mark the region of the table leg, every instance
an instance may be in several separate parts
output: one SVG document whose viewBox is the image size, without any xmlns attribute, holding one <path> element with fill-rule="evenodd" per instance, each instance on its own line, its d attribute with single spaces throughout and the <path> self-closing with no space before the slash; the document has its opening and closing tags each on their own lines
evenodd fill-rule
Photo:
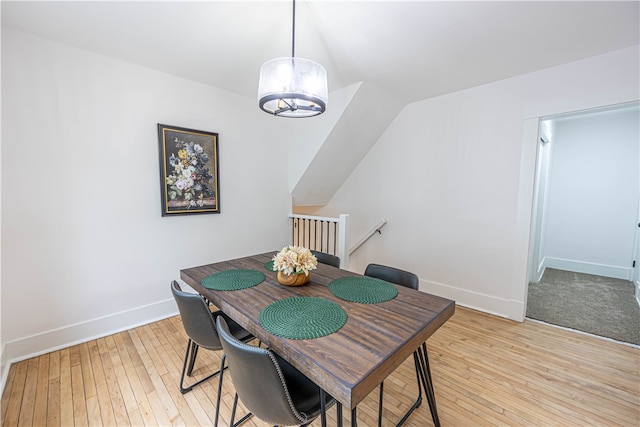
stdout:
<svg viewBox="0 0 640 427">
<path fill-rule="evenodd" d="M 433 387 L 432 379 L 428 359 L 428 355 L 426 345 L 426 343 L 423 343 L 421 348 L 418 348 L 418 355 L 420 360 L 422 381 L 426 396 L 429 404 L 430 410 L 435 427 L 440 427 L 439 417 L 438 417 L 436 404 L 435 393 Z"/>
<path fill-rule="evenodd" d="M 319 391 L 320 396 L 321 416 L 321 425 L 322 427 L 326 427 L 326 408 L 325 395 L 324 391 L 321 387 Z"/>
<path fill-rule="evenodd" d="M 353 408 L 351 411 L 351 427 L 357 427 L 357 408 Z"/>
<path fill-rule="evenodd" d="M 382 420 L 383 406 L 384 386 L 384 380 L 380 383 L 379 390 L 379 395 L 378 416 L 378 427 L 382 427 Z M 417 385 L 420 387 L 420 384 Z"/>
<path fill-rule="evenodd" d="M 342 411 L 342 405 L 340 402 L 336 402 L 337 423 L 337 427 L 341 427 L 343 426 Z"/>
<path fill-rule="evenodd" d="M 396 427 L 401 427 L 406 421 L 416 408 L 420 406 L 422 402 L 422 391 L 421 378 L 424 377 L 422 363 L 419 357 L 419 348 L 413 354 L 415 370 L 416 370 L 416 378 L 418 389 L 418 396 L 416 400 L 412 405 L 407 411 L 400 421 L 396 425 Z"/>
</svg>

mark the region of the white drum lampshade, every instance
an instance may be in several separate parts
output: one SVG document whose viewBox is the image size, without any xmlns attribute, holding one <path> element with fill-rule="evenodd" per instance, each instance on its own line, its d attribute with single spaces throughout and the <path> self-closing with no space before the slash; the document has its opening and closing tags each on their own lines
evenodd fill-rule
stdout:
<svg viewBox="0 0 640 427">
<path fill-rule="evenodd" d="M 325 111 L 328 99 L 327 78 L 326 68 L 315 62 L 307 59 L 294 57 L 272 59 L 263 64 L 260 71 L 260 77 L 258 91 L 259 106 L 265 112 L 279 116 L 288 117 L 310 117 L 320 114 Z"/>
</svg>

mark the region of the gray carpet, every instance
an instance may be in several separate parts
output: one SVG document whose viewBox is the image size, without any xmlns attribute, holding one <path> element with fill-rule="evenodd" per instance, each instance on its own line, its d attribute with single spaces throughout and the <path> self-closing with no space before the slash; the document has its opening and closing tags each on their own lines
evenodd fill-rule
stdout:
<svg viewBox="0 0 640 427">
<path fill-rule="evenodd" d="M 640 345 L 640 308 L 635 300 L 633 283 L 629 281 L 547 268 L 540 282 L 530 283 L 528 291 L 527 317 L 549 323 L 633 344 Z"/>
</svg>

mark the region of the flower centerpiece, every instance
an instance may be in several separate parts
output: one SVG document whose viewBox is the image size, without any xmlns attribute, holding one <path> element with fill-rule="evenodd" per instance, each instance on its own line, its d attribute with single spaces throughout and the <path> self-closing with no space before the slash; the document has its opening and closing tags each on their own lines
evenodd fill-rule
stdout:
<svg viewBox="0 0 640 427">
<path fill-rule="evenodd" d="M 273 258 L 273 270 L 278 272 L 277 278 L 281 284 L 289 286 L 299 286 L 308 283 L 311 277 L 310 271 L 317 268 L 317 260 L 310 250 L 304 247 L 298 246 L 286 246 L 277 254 Z"/>
</svg>

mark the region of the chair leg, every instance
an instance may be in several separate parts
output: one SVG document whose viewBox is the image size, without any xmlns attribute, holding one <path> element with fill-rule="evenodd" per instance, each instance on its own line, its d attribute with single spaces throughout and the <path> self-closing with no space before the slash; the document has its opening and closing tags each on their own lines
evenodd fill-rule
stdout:
<svg viewBox="0 0 640 427">
<path fill-rule="evenodd" d="M 187 376 L 191 376 L 195 363 L 196 360 L 199 347 L 195 342 L 192 342 L 191 347 L 191 356 L 189 362 L 189 364 L 187 370 Z"/>
<path fill-rule="evenodd" d="M 185 374 L 187 374 L 187 366 L 191 361 L 195 361 L 195 356 L 192 354 L 197 351 L 198 346 L 189 338 L 187 345 L 183 365 L 179 387 L 181 393 L 184 394 L 192 390 L 196 386 L 213 377 L 221 372 L 221 370 L 216 371 L 206 377 L 187 387 L 186 388 L 184 384 Z M 220 369 L 227 369 L 225 367 Z"/>
<path fill-rule="evenodd" d="M 214 427 L 218 426 L 219 413 L 221 397 L 224 370 L 224 366 L 226 358 L 226 354 L 223 354 L 221 360 L 221 364 L 219 372 L 220 372 L 218 388 L 216 404 L 216 407 L 214 423 Z M 237 393 L 236 396 L 237 398 Z"/>
<path fill-rule="evenodd" d="M 250 411 L 237 422 L 235 422 L 235 416 L 237 407 L 238 399 L 238 395 L 239 394 L 235 393 L 234 402 L 232 409 L 231 417 L 229 427 L 237 427 L 249 419 L 253 415 Z M 220 377 L 218 389 L 218 394 L 216 406 L 216 411 L 215 416 L 214 427 L 217 427 L 218 423 L 219 412 L 220 402 L 222 390 L 222 386 L 223 374 L 221 374 Z M 221 366 L 221 372 L 223 372 L 223 368 L 226 355 L 223 355 Z"/>
<path fill-rule="evenodd" d="M 187 388 L 184 387 L 184 379 L 187 367 L 188 360 L 189 362 L 191 358 L 190 356 L 192 348 L 193 341 L 190 339 L 188 341 L 186 350 L 184 358 L 183 366 L 181 375 L 180 388 L 181 393 L 183 394 L 191 390 L 191 387 Z"/>
<path fill-rule="evenodd" d="M 236 393 L 234 398 L 234 402 L 232 410 L 231 419 L 229 426 L 230 427 L 237 427 L 239 426 L 247 420 L 253 415 L 251 412 L 248 413 L 242 418 L 237 422 L 234 422 L 235 418 L 236 409 L 237 409 L 238 398 L 238 394 Z"/>
<path fill-rule="evenodd" d="M 235 392 L 234 403 L 232 409 L 231 417 L 229 427 L 233 427 L 234 425 L 235 415 L 237 407 L 238 398 L 238 394 L 236 393 Z"/>
</svg>

